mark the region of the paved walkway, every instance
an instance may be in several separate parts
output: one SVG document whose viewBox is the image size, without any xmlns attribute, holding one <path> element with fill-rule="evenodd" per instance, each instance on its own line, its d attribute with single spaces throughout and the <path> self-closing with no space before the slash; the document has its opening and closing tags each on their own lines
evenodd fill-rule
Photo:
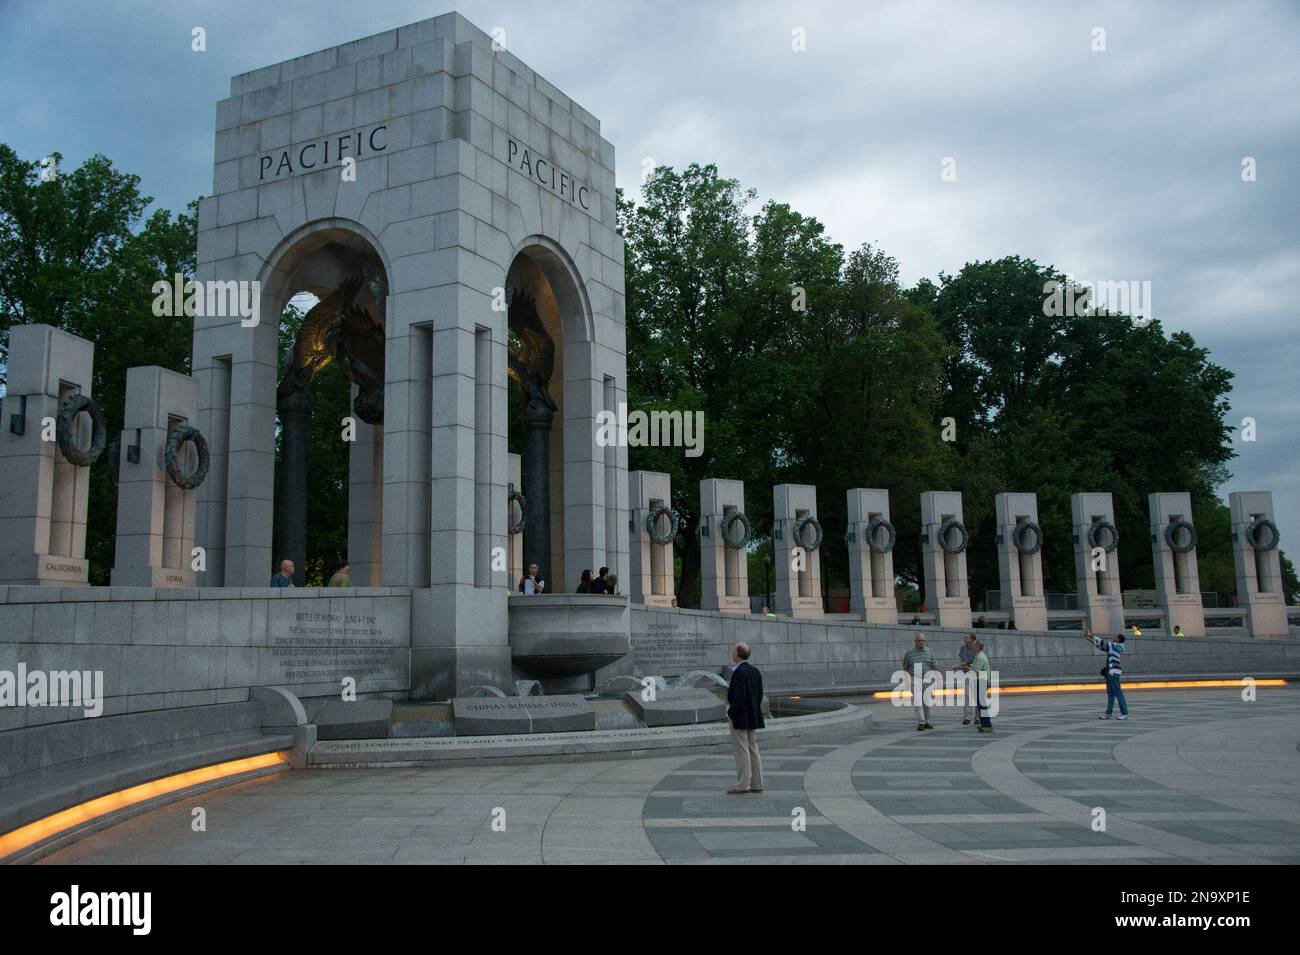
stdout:
<svg viewBox="0 0 1300 955">
<path fill-rule="evenodd" d="M 799 745 L 765 751 L 766 793 L 726 797 L 735 773 L 730 754 L 489 768 L 309 771 L 278 774 L 176 803 L 87 838 L 43 860 L 47 863 L 569 863 L 574 862 L 1131 863 L 1300 863 L 1300 688 L 1260 689 L 1258 702 L 1244 703 L 1237 690 L 1131 691 L 1132 721 L 1099 722 L 1100 693 L 1003 697 L 996 733 L 982 735 L 960 725 L 960 710 L 939 708 L 934 732 L 916 733 L 910 710 L 873 702 L 876 727 L 864 738 L 838 745 Z M 191 831 L 192 808 L 206 809 L 207 832 Z M 1092 828 L 1096 809 L 1105 810 L 1105 831 Z M 504 810 L 505 832 L 492 828 L 496 810 Z M 807 820 L 802 831 L 791 825 L 800 810 Z"/>
</svg>

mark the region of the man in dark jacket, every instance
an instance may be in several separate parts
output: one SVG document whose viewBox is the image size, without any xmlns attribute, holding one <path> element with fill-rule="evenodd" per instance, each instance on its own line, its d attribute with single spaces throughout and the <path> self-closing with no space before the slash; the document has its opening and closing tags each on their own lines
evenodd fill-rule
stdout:
<svg viewBox="0 0 1300 955">
<path fill-rule="evenodd" d="M 738 774 L 736 785 L 727 794 L 759 793 L 763 791 L 761 759 L 757 745 L 755 730 L 765 727 L 761 707 L 763 683 L 760 671 L 748 662 L 750 647 L 741 641 L 732 648 L 733 669 L 728 689 L 728 716 L 732 724 L 731 738 Z"/>
</svg>

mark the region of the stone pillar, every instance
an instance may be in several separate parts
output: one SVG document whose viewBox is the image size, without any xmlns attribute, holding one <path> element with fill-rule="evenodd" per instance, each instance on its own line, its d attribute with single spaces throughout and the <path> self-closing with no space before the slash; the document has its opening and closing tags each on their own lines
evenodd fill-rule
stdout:
<svg viewBox="0 0 1300 955">
<path fill-rule="evenodd" d="M 969 538 L 965 527 L 960 492 L 930 491 L 921 494 L 922 556 L 925 578 L 925 601 L 927 609 L 933 612 L 938 626 L 967 630 L 972 625 L 965 551 Z"/>
<path fill-rule="evenodd" d="M 279 396 L 277 402 L 277 414 L 281 427 L 281 463 L 276 514 L 276 523 L 279 551 L 274 557 L 277 571 L 282 560 L 288 559 L 294 562 L 293 582 L 297 586 L 304 586 L 306 579 L 306 504 L 308 492 L 307 449 L 313 401 L 310 392 L 303 387 Z"/>
<path fill-rule="evenodd" d="M 356 438 L 349 447 L 348 512 L 348 550 L 346 557 L 351 566 L 350 577 L 356 587 L 381 586 L 383 577 L 383 457 L 384 431 L 382 424 L 371 425 L 352 412 Z M 351 390 L 354 400 L 359 389 L 353 384 Z M 326 567 L 327 576 L 335 569 Z"/>
<path fill-rule="evenodd" d="M 1124 629 L 1124 614 L 1117 548 L 1119 536 L 1116 525 L 1112 497 L 1110 493 L 1078 493 L 1071 496 L 1073 532 L 1078 600 L 1085 615 L 1085 626 L 1101 636 L 1114 636 Z"/>
<path fill-rule="evenodd" d="M 1234 559 L 1236 572 L 1238 606 L 1247 609 L 1247 621 L 1252 637 L 1287 636 L 1289 629 L 1278 546 L 1280 536 L 1275 523 L 1271 491 L 1233 492 L 1229 494 Z"/>
<path fill-rule="evenodd" d="M 823 614 L 819 551 L 823 532 L 816 518 L 816 487 L 808 485 L 781 484 L 774 487 L 773 534 L 776 611 L 798 617 L 817 617 Z"/>
<path fill-rule="evenodd" d="M 556 411 L 537 399 L 527 401 L 524 414 L 524 452 L 522 460 L 523 489 L 529 506 L 525 515 L 524 566 L 536 562 L 543 579 L 551 586 L 552 577 L 562 572 L 554 564 L 551 545 L 551 507 L 550 462 L 551 428 Z M 563 592 L 563 581 L 557 578 L 553 583 Z"/>
<path fill-rule="evenodd" d="M 93 343 L 47 325 L 23 324 L 10 327 L 7 369 L 7 390 L 0 417 L 0 584 L 74 585 L 88 582 L 88 567 L 84 556 L 90 468 L 76 466 L 64 457 L 55 441 L 42 439 L 50 430 L 42 422 L 56 420 L 61 401 L 73 395 L 92 395 Z M 74 443 L 85 451 L 93 438 L 88 414 L 78 414 L 71 424 Z"/>
<path fill-rule="evenodd" d="M 1002 609 L 1011 613 L 1017 630 L 1047 631 L 1047 620 L 1041 558 L 1043 532 L 1038 522 L 1036 495 L 1032 493 L 1015 493 L 1006 492 L 995 495 L 998 558 Z"/>
<path fill-rule="evenodd" d="M 182 488 L 168 477 L 165 467 L 165 450 L 172 432 L 181 425 L 193 425 L 197 417 L 198 387 L 194 378 L 155 366 L 128 368 L 123 425 L 119 454 L 116 549 L 111 579 L 113 586 L 168 587 L 195 587 L 191 553 L 194 541 L 196 489 Z M 199 459 L 193 442 L 183 443 L 176 458 L 183 474 L 193 474 Z"/>
<path fill-rule="evenodd" d="M 1204 616 L 1195 546 L 1196 534 L 1193 524 L 1190 493 L 1155 493 L 1148 496 L 1154 573 L 1158 603 L 1165 615 L 1165 626 L 1170 633 L 1177 624 L 1187 636 L 1203 635 L 1205 631 Z"/>
<path fill-rule="evenodd" d="M 748 583 L 748 554 L 746 546 L 752 530 L 744 513 L 744 484 L 740 481 L 720 479 L 704 479 L 700 486 L 699 542 L 701 549 L 701 609 L 740 613 L 750 613 Z M 729 545 L 723 534 L 725 528 L 733 541 L 743 541 L 737 546 Z M 744 520 L 731 516 L 739 514 Z"/>
<path fill-rule="evenodd" d="M 524 569 L 523 561 L 524 533 L 522 525 L 523 513 L 521 505 L 516 501 L 510 499 L 508 494 L 507 515 L 507 528 L 517 528 L 517 530 L 508 530 L 509 541 L 507 558 L 508 580 L 512 588 L 517 587 L 518 581 L 522 578 Z M 510 492 L 522 494 L 522 460 L 519 454 L 508 454 L 508 484 Z M 524 507 L 528 503 L 525 498 Z"/>
<path fill-rule="evenodd" d="M 855 488 L 847 491 L 847 510 L 848 530 L 846 535 L 849 550 L 850 610 L 861 615 L 869 624 L 896 625 L 898 621 L 892 552 L 897 536 L 890 519 L 888 490 Z"/>
<path fill-rule="evenodd" d="M 633 603 L 670 607 L 674 598 L 673 544 L 677 522 L 671 512 L 671 477 L 666 473 L 642 471 L 628 473 L 629 503 L 631 508 L 630 535 L 630 585 L 626 589 Z M 671 535 L 666 543 L 657 543 L 651 538 L 649 520 L 658 512 L 653 525 L 657 535 Z M 661 513 L 660 508 L 669 508 L 669 514 Z"/>
</svg>

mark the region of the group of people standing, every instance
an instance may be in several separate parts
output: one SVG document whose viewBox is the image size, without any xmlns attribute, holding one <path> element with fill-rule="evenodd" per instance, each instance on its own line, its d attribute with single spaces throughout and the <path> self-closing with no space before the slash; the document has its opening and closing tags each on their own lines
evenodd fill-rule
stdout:
<svg viewBox="0 0 1300 955">
<path fill-rule="evenodd" d="M 583 569 L 575 594 L 602 594 L 615 595 L 619 593 L 617 576 L 610 573 L 608 567 L 601 567 L 597 576 L 593 576 L 591 569 Z M 534 562 L 528 565 L 527 572 L 520 578 L 517 589 L 520 593 L 530 595 L 543 593 L 545 589 L 545 582 L 540 576 L 538 564 Z"/>
<path fill-rule="evenodd" d="M 982 642 L 971 633 L 966 633 L 959 651 L 955 669 L 964 674 L 973 673 L 974 687 L 967 683 L 963 693 L 963 713 L 962 726 L 977 723 L 978 732 L 993 732 L 993 727 L 988 704 L 990 664 Z M 922 679 L 927 672 L 941 672 L 936 656 L 927 646 L 924 634 L 917 633 L 914 640 L 914 646 L 904 654 L 902 670 L 915 676 L 912 698 L 918 721 L 917 732 L 935 728 L 930 721 L 931 706 L 926 702 L 922 686 Z"/>
<path fill-rule="evenodd" d="M 285 559 L 280 562 L 278 572 L 271 578 L 269 586 L 273 588 L 292 588 L 296 586 L 293 579 L 296 568 L 293 560 Z M 332 576 L 326 585 L 328 587 L 354 587 L 350 577 L 350 564 L 345 561 Z"/>
<path fill-rule="evenodd" d="M 593 577 L 590 569 L 583 570 L 579 583 L 575 592 L 579 594 L 603 594 L 614 595 L 618 593 L 618 580 L 617 575 L 611 574 L 608 567 L 601 567 L 597 576 Z"/>
<path fill-rule="evenodd" d="M 982 641 L 967 632 L 959 649 L 956 669 L 963 673 L 975 673 L 974 686 L 967 683 L 963 693 L 963 726 L 977 723 L 979 732 L 993 732 L 988 704 L 990 664 Z M 1086 629 L 1083 635 L 1099 651 L 1106 654 L 1106 662 L 1101 671 L 1107 690 L 1107 708 L 1098 718 L 1105 720 L 1112 718 L 1115 705 L 1119 707 L 1119 720 L 1129 719 L 1126 699 L 1122 687 L 1122 656 L 1126 639 L 1122 632 L 1112 640 L 1105 640 Z M 917 716 L 917 731 L 933 729 L 930 719 L 931 707 L 926 703 L 921 683 L 924 673 L 941 671 L 935 655 L 926 645 L 925 635 L 917 633 L 913 646 L 903 657 L 903 671 L 914 676 L 913 703 Z"/>
</svg>

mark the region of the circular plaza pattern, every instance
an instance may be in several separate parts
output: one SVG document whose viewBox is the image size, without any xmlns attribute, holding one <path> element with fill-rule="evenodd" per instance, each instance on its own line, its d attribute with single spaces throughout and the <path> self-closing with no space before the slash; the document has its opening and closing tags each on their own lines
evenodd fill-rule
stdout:
<svg viewBox="0 0 1300 955">
<path fill-rule="evenodd" d="M 98 832 L 43 859 L 43 863 L 704 863 L 711 862 L 984 863 L 1300 863 L 1300 688 L 1260 688 L 1256 702 L 1244 702 L 1240 690 L 1131 691 L 1131 721 L 1098 721 L 1105 696 L 1093 692 L 1005 697 L 992 735 L 961 725 L 961 708 L 939 707 L 932 731 L 917 733 L 911 710 L 873 701 L 874 730 L 837 744 L 774 746 L 763 751 L 765 792 L 727 797 L 735 772 L 730 754 L 431 769 L 290 771 L 195 796 Z M 190 828 L 197 807 L 206 810 L 206 832 Z"/>
</svg>

